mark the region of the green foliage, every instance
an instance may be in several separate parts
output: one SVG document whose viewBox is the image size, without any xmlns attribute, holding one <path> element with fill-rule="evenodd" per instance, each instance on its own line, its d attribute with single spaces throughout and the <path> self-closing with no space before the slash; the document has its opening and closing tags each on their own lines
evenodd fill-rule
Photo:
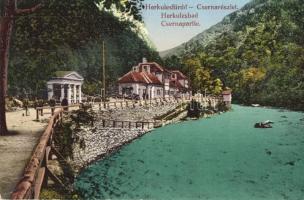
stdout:
<svg viewBox="0 0 304 200">
<path fill-rule="evenodd" d="M 223 87 L 222 89 L 223 85 L 222 81 L 218 78 L 214 80 L 212 84 L 212 93 L 216 95 L 220 95 L 222 93 L 223 89 Z"/>
<path fill-rule="evenodd" d="M 57 128 L 56 130 L 58 133 L 56 136 L 56 142 L 59 147 L 60 147 L 59 152 L 66 158 L 70 157 L 74 154 L 72 154 L 72 149 L 71 144 L 73 144 L 73 133 L 71 128 L 72 124 L 73 123 L 64 123 L 62 126 Z"/>
<path fill-rule="evenodd" d="M 45 188 L 41 190 L 40 198 L 43 199 L 63 199 L 67 197 L 63 194 L 62 194 L 54 189 L 52 188 Z"/>
<path fill-rule="evenodd" d="M 202 93 L 206 92 L 217 95 L 221 93 L 223 84 L 222 85 L 222 81 L 218 78 L 212 77 L 210 68 L 208 68 L 205 62 L 205 56 L 207 56 L 203 53 L 195 57 L 189 57 L 183 58 L 183 60 L 179 58 L 179 59 L 175 56 L 170 57 L 163 62 L 167 63 L 165 62 L 170 62 L 170 60 L 182 60 L 181 63 L 177 69 L 182 70 L 191 80 L 191 86 L 194 93 L 198 92 Z"/>
<path fill-rule="evenodd" d="M 195 65 L 203 68 L 199 70 L 209 70 L 212 79 L 219 78 L 222 82 L 224 87 L 229 86 L 233 91 L 233 97 L 235 101 L 247 104 L 256 103 L 275 106 L 283 106 L 295 109 L 304 109 L 304 38 L 302 35 L 304 28 L 304 4 L 299 0 L 270 0 L 266 1 L 262 0 L 256 0 L 248 4 L 241 10 L 226 17 L 219 27 L 223 27 L 223 24 L 229 22 L 229 29 L 218 31 L 222 33 L 206 44 L 189 46 L 190 42 L 182 55 L 175 58 L 183 60 L 191 56 L 192 62 L 186 65 L 191 66 Z M 190 73 L 192 82 L 198 80 L 197 77 Z M 215 85 L 220 84 L 213 81 Z M 199 65 L 198 60 L 202 63 Z M 219 89 L 214 92 L 218 93 Z"/>
<path fill-rule="evenodd" d="M 123 12 L 128 13 L 128 15 L 133 16 L 135 20 L 142 21 L 141 10 L 143 7 L 142 2 L 145 0 L 105 0 L 103 3 L 106 8 L 108 9 L 112 6 L 111 5 L 115 4 L 118 9 Z"/>
<path fill-rule="evenodd" d="M 206 110 L 201 109 L 203 108 L 200 102 L 198 102 L 194 100 L 193 100 L 187 105 L 187 109 L 188 111 L 187 116 L 193 118 L 200 118 L 204 112 Z"/>
<path fill-rule="evenodd" d="M 107 83 L 110 85 L 116 82 L 118 77 L 130 70 L 132 66 L 136 64 L 144 57 L 150 60 L 159 60 L 158 55 L 148 42 L 140 36 L 141 28 L 135 27 L 133 22 L 140 21 L 140 11 L 141 1 L 116 1 L 110 0 L 102 1 L 107 7 L 118 3 L 123 5 L 119 7 L 120 12 L 126 12 L 135 19 L 132 21 L 124 21 L 119 19 L 109 12 L 104 11 L 100 11 L 96 4 L 102 2 L 95 0 L 73 0 L 69 1 L 53 0 L 49 0 L 41 10 L 29 15 L 23 15 L 16 18 L 10 57 L 9 84 L 9 90 L 10 94 L 20 94 L 20 91 L 24 88 L 32 94 L 41 96 L 46 93 L 46 81 L 53 76 L 55 71 L 60 70 L 75 70 L 85 77 L 89 88 L 93 85 L 97 85 L 102 76 L 101 70 L 102 62 L 102 41 L 105 41 L 106 75 Z M 27 6 L 28 1 L 23 1 L 23 7 Z M 92 89 L 88 89 L 89 93 L 97 91 Z"/>
</svg>

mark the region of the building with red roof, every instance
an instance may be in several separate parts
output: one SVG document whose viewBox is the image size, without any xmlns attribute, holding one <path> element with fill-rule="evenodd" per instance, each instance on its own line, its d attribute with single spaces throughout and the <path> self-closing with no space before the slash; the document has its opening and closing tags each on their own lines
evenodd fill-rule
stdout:
<svg viewBox="0 0 304 200">
<path fill-rule="evenodd" d="M 163 67 L 155 62 L 149 62 L 145 59 L 143 59 L 143 62 L 132 68 L 132 70 L 118 79 L 119 94 L 124 95 L 130 95 L 134 94 L 139 96 L 141 99 L 146 98 L 153 98 L 173 96 L 190 93 L 189 88 L 188 78 L 181 72 L 177 70 L 173 70 L 171 71 Z"/>
</svg>

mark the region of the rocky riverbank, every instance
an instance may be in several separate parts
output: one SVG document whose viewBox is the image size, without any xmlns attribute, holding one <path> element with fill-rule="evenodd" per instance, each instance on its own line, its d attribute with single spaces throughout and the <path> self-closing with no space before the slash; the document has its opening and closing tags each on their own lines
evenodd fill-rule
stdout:
<svg viewBox="0 0 304 200">
<path fill-rule="evenodd" d="M 67 172 L 61 171 L 58 175 L 63 178 L 66 185 L 73 183 L 74 177 L 78 175 L 80 171 L 96 160 L 101 159 L 117 150 L 124 145 L 152 130 L 152 126 L 147 125 L 137 126 L 135 122 L 153 122 L 156 127 L 178 122 L 188 116 L 188 110 L 186 104 L 180 104 L 171 102 L 161 106 L 139 107 L 132 108 L 99 110 L 99 109 L 82 110 L 74 111 L 65 116 L 63 126 L 58 128 L 56 132 L 55 145 L 66 161 L 68 166 L 62 167 L 69 170 Z M 201 117 L 208 117 L 216 112 L 216 110 L 209 110 L 210 113 L 206 113 Z M 55 164 L 54 169 L 58 169 L 62 163 L 58 162 L 54 162 Z M 53 192 L 57 190 L 51 188 L 46 192 Z M 119 124 L 116 126 L 112 125 L 114 120 Z M 121 122 L 126 121 L 126 126 Z M 134 122 L 130 124 L 127 122 Z"/>
<path fill-rule="evenodd" d="M 128 126 L 123 128 L 121 127 L 103 127 L 103 120 L 130 121 L 144 121 L 155 122 L 157 117 L 165 115 L 175 109 L 179 109 L 177 103 L 170 103 L 172 104 L 163 105 L 161 109 L 157 106 L 147 107 L 142 107 L 119 109 L 113 109 L 88 112 L 88 115 L 82 119 L 75 120 L 79 117 L 79 112 L 73 112 L 69 115 L 66 116 L 64 121 L 65 127 L 62 134 L 67 136 L 64 138 L 58 138 L 62 141 L 67 141 L 67 144 L 59 144 L 59 148 L 62 147 L 60 151 L 69 152 L 64 156 L 67 156 L 76 175 L 80 170 L 96 160 L 100 159 L 112 152 L 118 149 L 125 144 L 130 142 L 148 132 L 153 128 L 145 125 L 143 129 L 140 125 L 137 129 L 133 124 L 131 128 Z M 170 121 L 170 123 L 177 122 L 181 118 L 186 117 L 185 111 L 182 115 L 176 116 L 174 120 Z"/>
</svg>

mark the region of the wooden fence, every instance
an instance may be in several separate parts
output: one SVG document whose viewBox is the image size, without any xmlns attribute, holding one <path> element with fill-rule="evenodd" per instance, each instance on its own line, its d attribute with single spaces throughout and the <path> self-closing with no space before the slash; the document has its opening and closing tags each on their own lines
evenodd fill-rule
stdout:
<svg viewBox="0 0 304 200">
<path fill-rule="evenodd" d="M 11 195 L 11 199 L 38 199 L 43 185 L 47 185 L 48 178 L 50 178 L 55 182 L 64 187 L 65 187 L 63 183 L 48 169 L 48 162 L 51 152 L 59 157 L 61 156 L 53 146 L 53 137 L 55 129 L 58 125 L 62 123 L 63 114 L 65 109 L 72 107 L 79 107 L 81 104 L 75 104 L 70 106 L 64 107 L 60 106 L 52 107 L 37 107 L 36 110 L 37 120 L 39 120 L 39 116 L 43 114 L 45 109 L 50 109 L 52 116 L 34 151 L 30 160 L 25 169 L 23 176 L 17 184 L 12 194 Z M 132 128 L 151 129 L 158 126 L 160 122 L 138 121 L 130 121 L 108 120 L 103 119 L 102 122 L 102 127 L 125 128 Z M 108 108 L 112 106 L 121 108 L 130 106 L 134 106 L 134 104 L 145 105 L 151 105 L 152 102 L 156 104 L 169 101 L 175 101 L 181 103 L 189 101 L 190 100 L 167 99 L 169 100 L 159 99 L 155 99 L 154 101 L 150 100 L 142 101 L 135 101 L 113 102 L 98 103 L 99 108 L 101 109 L 101 107 Z M 217 103 L 219 100 L 215 99 L 213 103 Z"/>
<path fill-rule="evenodd" d="M 65 106 L 59 106 L 49 107 L 51 106 L 36 107 L 36 118 L 37 122 L 39 120 L 40 116 L 44 116 L 45 113 L 44 112 L 45 110 L 49 110 L 52 116 L 53 116 L 56 110 L 59 109 L 65 111 L 63 110 L 68 110 L 70 108 L 80 108 L 81 104 L 71 104 L 73 105 Z"/>
<path fill-rule="evenodd" d="M 172 103 L 185 102 L 190 100 L 184 99 L 177 99 L 173 97 L 169 97 L 167 98 L 160 98 L 141 100 L 127 100 L 123 101 L 107 102 L 101 102 L 91 103 L 94 105 L 98 105 L 99 110 L 105 109 L 116 108 L 122 108 L 120 109 L 127 108 L 132 108 L 144 106 L 146 107 L 153 106 L 166 105 L 164 104 Z"/>
<path fill-rule="evenodd" d="M 139 128 L 143 130 L 146 129 L 153 129 L 155 126 L 155 122 L 153 121 L 129 121 L 115 120 L 111 120 L 103 119 L 102 122 L 102 127 L 107 128 L 105 127 L 116 128 L 126 128 L 130 129 L 135 128 Z"/>
<path fill-rule="evenodd" d="M 11 195 L 11 199 L 38 199 L 41 191 L 42 185 L 46 185 L 48 177 L 52 178 L 56 183 L 61 182 L 58 178 L 51 173 L 47 166 L 49 158 L 50 153 L 52 149 L 52 140 L 55 128 L 62 122 L 63 113 L 63 109 L 59 109 L 61 110 L 55 112 L 53 116 L 50 119 L 47 127 L 41 137 L 31 157 L 29 162 L 25 169 L 23 176 L 17 184 L 12 194 Z"/>
<path fill-rule="evenodd" d="M 170 103 L 177 103 L 186 102 L 190 100 L 184 99 L 178 99 L 171 97 L 167 97 L 169 98 L 157 98 L 149 100 L 127 100 L 123 101 L 105 102 L 89 102 L 94 110 L 98 110 L 116 108 L 124 109 L 125 108 L 132 108 L 144 106 L 148 107 L 153 105 L 156 106 L 164 105 Z M 82 104 L 71 104 L 73 105 L 65 106 L 59 106 L 49 107 L 51 106 L 36 107 L 36 120 L 39 121 L 40 117 L 40 116 L 44 116 L 45 112 L 45 111 L 49 113 L 54 114 L 56 109 L 62 109 L 67 110 L 70 108 L 80 108 Z"/>
</svg>

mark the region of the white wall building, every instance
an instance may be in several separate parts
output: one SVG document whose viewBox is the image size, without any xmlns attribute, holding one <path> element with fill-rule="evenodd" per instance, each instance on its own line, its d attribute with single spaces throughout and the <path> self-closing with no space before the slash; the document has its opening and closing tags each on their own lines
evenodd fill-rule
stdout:
<svg viewBox="0 0 304 200">
<path fill-rule="evenodd" d="M 49 101 L 52 97 L 53 98 L 57 101 L 61 101 L 65 98 L 67 99 L 69 104 L 74 103 L 80 103 L 82 100 L 82 93 L 81 89 L 83 82 L 83 77 L 76 72 L 74 71 L 57 71 L 52 79 L 47 82 L 48 98 Z"/>
<path fill-rule="evenodd" d="M 133 94 L 138 95 L 140 99 L 149 98 L 153 98 L 173 96 L 180 94 L 184 94 L 189 93 L 189 86 L 187 77 L 177 70 L 171 71 L 166 69 L 158 64 L 154 62 L 147 62 L 145 58 L 142 62 L 132 68 L 132 70 L 123 76 L 118 80 L 119 94 L 128 96 Z"/>
</svg>

